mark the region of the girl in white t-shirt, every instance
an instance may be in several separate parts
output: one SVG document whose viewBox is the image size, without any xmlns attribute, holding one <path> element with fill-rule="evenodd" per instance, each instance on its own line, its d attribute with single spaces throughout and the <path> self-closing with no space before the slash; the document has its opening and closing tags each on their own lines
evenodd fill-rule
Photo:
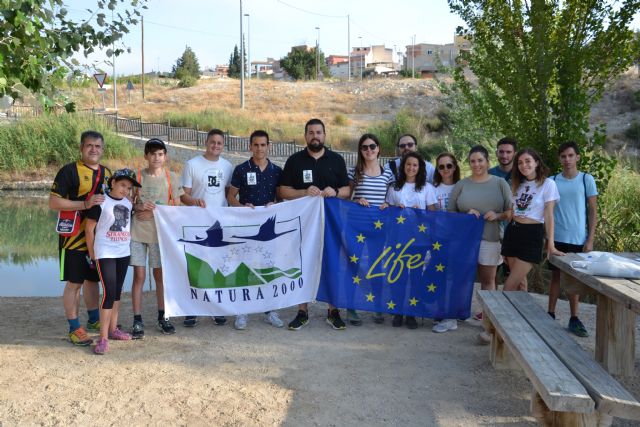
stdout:
<svg viewBox="0 0 640 427">
<path fill-rule="evenodd" d="M 121 292 L 129 264 L 131 236 L 130 232 L 132 205 L 130 199 L 132 186 L 140 187 L 134 172 L 129 169 L 122 169 L 114 172 L 108 182 L 110 190 L 103 203 L 94 206 L 88 211 L 85 232 L 90 260 L 98 270 L 99 275 L 103 290 L 103 297 L 100 307 L 100 337 L 94 349 L 95 354 L 105 354 L 108 350 L 108 339 L 119 340 L 131 340 L 133 336 L 117 328 Z"/>
<path fill-rule="evenodd" d="M 533 265 L 542 261 L 543 240 L 546 232 L 547 246 L 547 255 L 565 255 L 554 247 L 554 221 L 553 212 L 555 201 L 560 199 L 555 182 L 547 177 L 549 171 L 536 151 L 529 149 L 522 149 L 514 156 L 514 163 L 515 167 L 512 173 L 512 189 L 513 215 L 511 223 L 506 227 L 501 253 L 505 257 L 510 269 L 510 273 L 504 284 L 504 291 L 522 290 L 527 291 L 527 284 L 526 277 Z"/>
<path fill-rule="evenodd" d="M 391 205 L 403 208 L 408 207 L 422 209 L 436 210 L 436 199 L 434 187 L 427 182 L 427 177 L 425 164 L 424 160 L 420 154 L 416 152 L 408 152 L 403 157 L 400 164 L 399 175 L 394 186 L 390 187 L 387 193 L 386 200 L 380 207 L 382 210 Z M 414 316 L 406 316 L 406 326 L 410 329 L 416 329 L 418 325 Z M 397 327 L 402 326 L 403 320 L 403 315 L 394 315 L 392 326 Z"/>
</svg>

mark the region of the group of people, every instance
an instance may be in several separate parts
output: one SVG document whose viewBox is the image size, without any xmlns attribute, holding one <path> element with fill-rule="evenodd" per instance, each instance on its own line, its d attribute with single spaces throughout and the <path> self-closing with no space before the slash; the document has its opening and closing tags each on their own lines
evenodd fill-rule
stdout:
<svg viewBox="0 0 640 427">
<path fill-rule="evenodd" d="M 389 206 L 468 213 L 485 220 L 478 259 L 477 276 L 483 289 L 496 289 L 496 268 L 506 260 L 504 290 L 527 290 L 526 277 L 532 266 L 542 261 L 545 237 L 548 256 L 592 250 L 596 224 L 596 186 L 592 176 L 578 171 L 579 147 L 573 142 L 564 143 L 559 150 L 562 172 L 552 177 L 538 154 L 530 149 L 518 150 L 515 139 L 504 138 L 499 141 L 496 152 L 499 164 L 491 169 L 488 150 L 480 145 L 472 147 L 467 158 L 472 174 L 462 180 L 458 161 L 451 152 L 438 155 L 434 166 L 420 155 L 415 136 L 404 134 L 396 141 L 399 157 L 385 164 L 380 164 L 380 142 L 374 134 L 363 134 L 359 141 L 356 165 L 348 170 L 343 157 L 325 147 L 326 129 L 321 119 L 310 119 L 305 126 L 306 148 L 290 156 L 282 169 L 268 159 L 270 143 L 268 133 L 257 129 L 249 138 L 250 158 L 235 167 L 221 156 L 224 148 L 224 133 L 216 128 L 208 132 L 204 153 L 186 162 L 181 178 L 166 168 L 167 148 L 162 140 L 154 138 L 147 141 L 143 152 L 148 167 L 139 170 L 121 169 L 112 173 L 100 163 L 105 141 L 99 133 L 89 130 L 81 135 L 79 160 L 60 168 L 52 187 L 48 205 L 56 211 L 74 212 L 78 227 L 59 236 L 60 280 L 66 281 L 63 297 L 64 310 L 69 324 L 69 339 L 74 345 L 87 346 L 93 343 L 86 330 L 99 331 L 99 338 L 94 349 L 97 354 L 107 353 L 109 340 L 128 340 L 144 338 L 141 298 L 147 263 L 155 280 L 158 312 L 157 327 L 163 334 L 173 334 L 177 330 L 164 313 L 162 266 L 153 211 L 157 205 L 176 205 L 197 206 L 204 209 L 230 206 L 257 207 L 308 196 L 349 199 L 368 208 L 384 209 Z M 130 333 L 120 329 L 118 319 L 119 303 L 126 272 L 133 265 L 132 301 L 134 318 Z M 585 337 L 587 332 L 577 316 L 578 295 L 571 295 L 570 331 Z M 549 314 L 555 318 L 555 306 L 560 290 L 558 271 L 553 271 L 550 285 Z M 295 318 L 288 325 L 289 330 L 298 330 L 309 322 L 307 304 L 300 304 Z M 346 327 L 337 307 L 329 305 L 326 320 L 332 328 L 340 330 Z M 457 329 L 458 319 L 434 319 L 433 331 L 441 333 Z M 418 326 L 414 316 L 393 315 L 392 326 L 414 329 Z M 81 288 L 88 314 L 86 329 L 80 323 L 78 314 Z M 285 326 L 276 311 L 266 312 L 264 320 L 275 327 Z M 355 327 L 363 323 L 356 310 L 347 310 L 347 321 Z M 246 329 L 248 317 L 240 314 L 233 323 L 236 329 Z M 198 325 L 197 316 L 186 316 L 183 321 L 185 328 Z M 215 325 L 225 325 L 228 319 L 222 316 L 213 318 Z M 382 313 L 373 313 L 373 322 L 384 323 Z M 103 296 L 99 304 L 98 281 L 102 284 Z M 484 331 L 479 338 L 486 343 L 490 338 Z M 473 317 L 481 320 L 482 312 Z"/>
</svg>

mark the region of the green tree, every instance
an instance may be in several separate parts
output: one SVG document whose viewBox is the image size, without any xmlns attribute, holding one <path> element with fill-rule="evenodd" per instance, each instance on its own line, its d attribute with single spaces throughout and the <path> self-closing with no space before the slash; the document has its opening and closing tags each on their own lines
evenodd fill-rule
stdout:
<svg viewBox="0 0 640 427">
<path fill-rule="evenodd" d="M 194 86 L 199 78 L 201 74 L 198 61 L 196 56 L 192 49 L 187 45 L 181 57 L 177 59 L 176 63 L 173 67 L 172 71 L 174 75 L 180 82 L 180 86 L 185 87 Z"/>
<path fill-rule="evenodd" d="M 234 47 L 233 53 L 230 55 L 229 64 L 228 76 L 232 78 L 240 78 L 241 71 L 240 54 L 239 49 L 236 44 Z M 247 52 L 246 48 L 244 44 L 244 39 L 243 37 L 244 57 L 244 65 L 245 73 L 249 72 L 248 71 L 247 64 Z"/>
<path fill-rule="evenodd" d="M 15 98 L 30 92 L 39 95 L 44 106 L 49 106 L 59 96 L 56 88 L 60 86 L 68 73 L 80 65 L 78 61 L 71 57 L 77 52 L 83 52 L 86 57 L 97 49 L 108 48 L 106 56 L 118 55 L 126 51 L 123 45 L 112 51 L 111 45 L 119 41 L 128 30 L 129 26 L 137 24 L 141 9 L 146 8 L 145 4 L 146 0 L 100 0 L 96 2 L 97 8 L 93 12 L 93 18 L 80 23 L 68 18 L 64 0 L 0 0 L 0 95 L 7 94 Z M 124 10 L 117 10 L 120 3 L 127 5 Z M 112 19 L 106 13 L 116 11 Z"/>
<path fill-rule="evenodd" d="M 293 49 L 288 55 L 281 59 L 281 67 L 295 80 L 314 80 L 318 78 L 316 74 L 316 63 L 317 59 L 315 47 L 310 49 Z M 324 54 L 322 50 L 318 50 L 319 56 L 320 73 L 325 76 L 329 75 L 329 70 L 326 64 Z"/>
<path fill-rule="evenodd" d="M 583 165 L 605 185 L 615 163 L 598 154 L 606 136 L 604 124 L 591 129 L 589 125 L 590 107 L 600 99 L 606 86 L 633 63 L 633 32 L 629 27 L 640 6 L 640 0 L 625 0 L 621 2 L 569 0 L 448 0 L 450 9 L 461 17 L 467 28 L 458 28 L 458 32 L 472 42 L 472 50 L 460 52 L 458 65 L 454 71 L 454 84 L 451 89 L 461 95 L 481 127 L 499 134 L 516 136 L 523 147 L 528 146 L 540 152 L 554 170 L 558 165 L 556 151 L 559 144 L 568 140 L 574 140 L 584 145 Z M 474 84 L 463 71 L 467 65 L 477 79 Z"/>
</svg>

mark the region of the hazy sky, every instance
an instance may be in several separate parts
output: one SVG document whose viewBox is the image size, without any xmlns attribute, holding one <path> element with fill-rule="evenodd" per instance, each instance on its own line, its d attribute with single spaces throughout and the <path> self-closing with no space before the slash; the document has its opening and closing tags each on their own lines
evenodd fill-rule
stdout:
<svg viewBox="0 0 640 427">
<path fill-rule="evenodd" d="M 321 1 L 301 0 L 243 0 L 243 13 L 251 16 L 243 18 L 243 28 L 247 38 L 251 60 L 264 60 L 268 57 L 279 59 L 287 54 L 292 46 L 304 44 L 315 45 L 319 31 L 320 46 L 325 55 L 337 54 L 346 55 L 348 51 L 348 28 L 346 15 L 350 15 L 350 34 L 351 46 L 382 44 L 404 52 L 404 46 L 411 44 L 415 34 L 417 43 L 452 43 L 456 27 L 463 24 L 458 17 L 450 13 L 446 0 L 325 0 Z M 193 49 L 202 68 L 228 63 L 233 48 L 240 41 L 240 0 L 149 0 L 144 14 L 145 24 L 145 72 L 159 69 L 168 72 L 187 45 Z M 141 68 L 141 31 L 139 25 L 131 29 L 124 42 L 133 52 L 116 58 L 116 71 L 117 75 L 139 73 Z M 96 3 L 92 0 L 67 0 L 69 15 L 77 19 L 87 19 L 91 16 L 86 10 Z M 104 53 L 89 57 L 111 75 L 111 66 L 104 62 Z M 640 18 L 635 18 L 635 28 L 640 27 Z M 80 60 L 84 63 L 90 63 L 82 56 Z"/>
</svg>

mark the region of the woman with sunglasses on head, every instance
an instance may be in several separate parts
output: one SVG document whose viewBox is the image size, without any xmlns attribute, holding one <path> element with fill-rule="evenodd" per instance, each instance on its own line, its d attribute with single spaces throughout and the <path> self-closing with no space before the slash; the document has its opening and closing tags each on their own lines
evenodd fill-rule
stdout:
<svg viewBox="0 0 640 427">
<path fill-rule="evenodd" d="M 384 203 L 388 187 L 395 180 L 391 170 L 385 169 L 379 164 L 380 146 L 378 138 L 372 134 L 363 134 L 358 143 L 358 150 L 356 166 L 349 169 L 348 174 L 351 190 L 351 199 L 362 206 L 369 207 L 379 207 Z M 347 312 L 347 317 L 350 323 L 355 326 L 359 326 L 363 323 L 356 311 L 349 309 Z M 383 323 L 384 319 L 381 313 L 374 313 L 374 323 Z"/>
<path fill-rule="evenodd" d="M 450 196 L 456 183 L 460 180 L 460 172 L 456 158 L 453 154 L 445 152 L 438 155 L 436 162 L 436 169 L 433 180 L 437 202 L 436 206 L 436 210 L 441 211 L 447 211 Z M 433 331 L 439 333 L 443 333 L 448 331 L 457 329 L 457 319 L 434 319 Z"/>
<path fill-rule="evenodd" d="M 448 211 L 468 213 L 485 220 L 478 258 L 477 275 L 483 290 L 496 290 L 495 280 L 497 268 L 502 262 L 499 221 L 510 219 L 512 206 L 511 193 L 507 182 L 503 179 L 489 174 L 489 153 L 483 146 L 475 145 L 469 152 L 468 159 L 471 169 L 471 175 L 456 184 L 450 196 Z M 482 332 L 479 336 L 481 343 L 488 343 L 490 338 L 486 332 Z M 482 320 L 482 312 L 475 314 L 474 319 Z"/>
<path fill-rule="evenodd" d="M 505 231 L 504 240 L 501 253 L 506 259 L 510 272 L 504 284 L 504 291 L 527 290 L 527 275 L 534 265 L 542 261 L 543 242 L 546 230 L 547 248 L 547 255 L 565 255 L 556 249 L 554 243 L 554 204 L 560 198 L 555 181 L 548 177 L 549 170 L 544 164 L 538 153 L 531 149 L 522 149 L 517 152 L 514 158 L 514 167 L 512 171 L 513 219 L 508 225 Z"/>
<path fill-rule="evenodd" d="M 389 188 L 386 198 L 386 202 L 381 205 L 381 210 L 391 205 L 403 208 L 409 207 L 413 208 L 422 209 L 436 210 L 436 199 L 434 187 L 427 182 L 427 176 L 425 163 L 423 158 L 418 152 L 408 152 L 402 158 L 400 165 L 399 174 L 398 178 L 393 186 Z M 415 317 L 411 316 L 406 316 L 406 326 L 410 329 L 416 329 L 418 326 Z M 400 327 L 403 323 L 403 315 L 394 315 L 392 323 L 392 327 Z"/>
</svg>

